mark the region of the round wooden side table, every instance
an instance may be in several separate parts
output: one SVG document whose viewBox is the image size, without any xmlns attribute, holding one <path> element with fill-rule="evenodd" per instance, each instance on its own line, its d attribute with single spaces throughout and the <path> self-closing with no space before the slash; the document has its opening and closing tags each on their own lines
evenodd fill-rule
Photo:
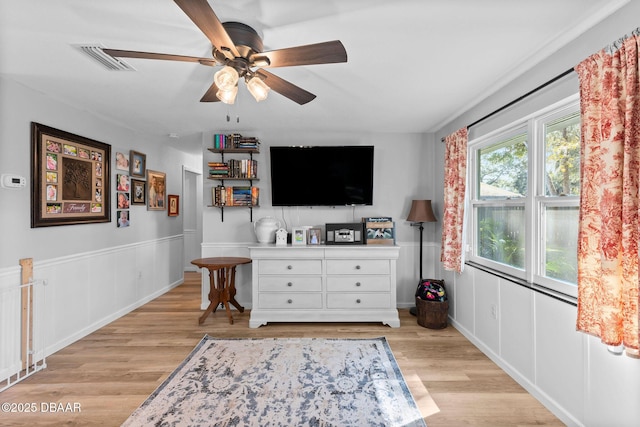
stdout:
<svg viewBox="0 0 640 427">
<path fill-rule="evenodd" d="M 210 287 L 208 297 L 210 304 L 199 319 L 199 324 L 203 323 L 209 314 L 214 313 L 219 305 L 224 305 L 230 324 L 234 324 L 229 304 L 237 308 L 240 313 L 244 312 L 244 308 L 235 299 L 236 290 L 235 285 L 235 274 L 237 265 L 247 264 L 252 262 L 251 258 L 237 257 L 210 257 L 197 259 L 190 262 L 200 268 L 205 268 L 209 271 Z"/>
</svg>

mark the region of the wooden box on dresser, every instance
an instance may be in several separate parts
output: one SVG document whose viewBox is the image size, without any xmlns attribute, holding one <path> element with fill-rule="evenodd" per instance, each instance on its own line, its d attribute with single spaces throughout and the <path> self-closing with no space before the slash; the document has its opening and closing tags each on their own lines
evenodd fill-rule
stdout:
<svg viewBox="0 0 640 427">
<path fill-rule="evenodd" d="M 278 246 L 271 244 L 257 244 L 249 247 L 252 264 L 252 307 L 250 317 L 250 328 L 256 328 L 269 322 L 381 322 L 392 327 L 400 327 L 396 301 L 396 262 L 399 255 L 399 246 L 338 245 Z"/>
</svg>

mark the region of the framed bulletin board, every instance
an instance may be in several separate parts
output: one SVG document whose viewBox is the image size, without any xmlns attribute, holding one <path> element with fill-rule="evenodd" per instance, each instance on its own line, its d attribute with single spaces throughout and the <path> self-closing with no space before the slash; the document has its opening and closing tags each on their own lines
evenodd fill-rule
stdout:
<svg viewBox="0 0 640 427">
<path fill-rule="evenodd" d="M 32 185 L 31 202 L 31 228 L 64 225 L 107 222 L 111 222 L 110 168 L 111 146 L 107 144 L 37 123 L 31 122 L 32 151 L 31 174 Z"/>
</svg>

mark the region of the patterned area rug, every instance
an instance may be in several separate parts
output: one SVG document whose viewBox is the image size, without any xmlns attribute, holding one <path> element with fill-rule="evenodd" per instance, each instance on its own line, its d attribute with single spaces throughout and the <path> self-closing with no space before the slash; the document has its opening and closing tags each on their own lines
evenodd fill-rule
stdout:
<svg viewBox="0 0 640 427">
<path fill-rule="evenodd" d="M 385 338 L 365 339 L 326 339 L 304 338 L 280 339 L 216 339 L 206 335 L 187 358 L 125 422 L 123 426 L 297 426 L 426 426 Z"/>
</svg>

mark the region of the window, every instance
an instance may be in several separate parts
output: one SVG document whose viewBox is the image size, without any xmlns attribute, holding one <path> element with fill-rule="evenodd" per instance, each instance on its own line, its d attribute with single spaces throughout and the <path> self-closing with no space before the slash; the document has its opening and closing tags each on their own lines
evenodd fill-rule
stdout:
<svg viewBox="0 0 640 427">
<path fill-rule="evenodd" d="M 577 277 L 577 243 L 580 182 L 580 117 L 578 100 L 574 98 L 514 123 L 510 126 L 471 141 L 469 145 L 471 190 L 470 260 L 508 274 L 575 297 Z"/>
</svg>

